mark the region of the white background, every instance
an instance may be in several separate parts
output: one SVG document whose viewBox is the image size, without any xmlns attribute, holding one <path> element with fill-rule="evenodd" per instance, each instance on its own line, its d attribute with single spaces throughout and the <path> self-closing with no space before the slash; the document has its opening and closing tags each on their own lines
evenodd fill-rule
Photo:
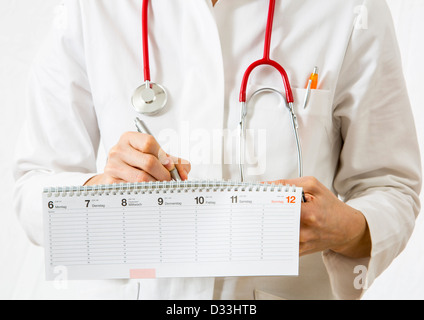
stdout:
<svg viewBox="0 0 424 320">
<path fill-rule="evenodd" d="M 61 0 L 2 0 L 0 4 L 0 175 L 1 179 L 0 186 L 0 299 L 23 299 L 78 298 L 78 292 L 58 292 L 51 283 L 44 282 L 43 249 L 33 245 L 28 241 L 19 224 L 12 208 L 12 198 L 13 180 L 11 171 L 13 150 L 17 135 L 21 127 L 25 97 L 25 84 L 30 66 L 54 18 L 55 7 Z M 424 62 L 424 42 L 421 34 L 424 29 L 424 0 L 387 0 L 392 10 L 403 57 L 405 74 L 408 84 L 421 147 L 424 151 Z M 415 231 L 406 249 L 376 281 L 365 295 L 363 299 L 424 299 L 424 214 L 418 218 Z"/>
</svg>

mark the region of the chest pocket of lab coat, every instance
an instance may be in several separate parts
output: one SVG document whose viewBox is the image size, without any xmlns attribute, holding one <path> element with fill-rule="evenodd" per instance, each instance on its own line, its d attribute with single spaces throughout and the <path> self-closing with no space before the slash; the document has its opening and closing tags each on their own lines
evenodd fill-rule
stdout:
<svg viewBox="0 0 424 320">
<path fill-rule="evenodd" d="M 275 94 L 267 93 L 257 96 L 250 100 L 248 106 L 246 124 L 248 132 L 246 136 L 246 149 L 247 159 L 252 159 L 256 161 L 247 161 L 245 166 L 247 174 L 249 180 L 264 181 L 293 178 L 298 177 L 297 149 L 291 122 L 291 117 L 289 111 L 281 102 L 281 97 Z M 330 91 L 324 90 L 314 90 L 311 95 L 307 109 L 303 109 L 303 102 L 306 93 L 306 89 L 293 89 L 295 100 L 295 110 L 298 118 L 300 141 L 302 146 L 304 175 L 312 175 L 319 176 L 316 171 L 322 167 L 317 163 L 328 159 L 331 150 L 329 138 L 332 129 L 332 107 Z M 252 92 L 264 86 L 255 85 L 251 87 Z M 328 175 L 328 171 L 324 170 L 323 174 Z"/>
<path fill-rule="evenodd" d="M 333 134 L 334 127 L 333 120 L 333 106 L 331 92 L 328 90 L 312 90 L 307 107 L 304 110 L 303 106 L 306 93 L 306 89 L 294 89 L 293 92 L 295 99 L 296 113 L 298 118 L 299 128 L 299 133 L 302 145 L 304 166 L 304 176 L 312 175 L 326 181 L 329 177 L 328 170 L 334 171 L 335 161 L 338 161 L 338 151 L 334 143 Z"/>
</svg>

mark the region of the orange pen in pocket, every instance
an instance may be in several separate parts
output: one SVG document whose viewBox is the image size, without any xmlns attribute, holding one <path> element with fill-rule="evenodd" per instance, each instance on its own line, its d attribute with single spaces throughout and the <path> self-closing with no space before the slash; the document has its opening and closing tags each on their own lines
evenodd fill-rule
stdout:
<svg viewBox="0 0 424 320">
<path fill-rule="evenodd" d="M 314 70 L 309 79 L 308 82 L 306 90 L 307 90 L 304 102 L 304 110 L 307 106 L 309 101 L 311 90 L 316 90 L 318 86 L 318 77 L 319 79 L 318 72 L 318 67 L 315 67 Z"/>
</svg>

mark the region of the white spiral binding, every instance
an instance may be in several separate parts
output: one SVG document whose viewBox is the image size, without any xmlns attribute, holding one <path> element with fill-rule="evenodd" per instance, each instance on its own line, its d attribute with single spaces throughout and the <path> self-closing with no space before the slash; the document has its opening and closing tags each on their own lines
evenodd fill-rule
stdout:
<svg viewBox="0 0 424 320">
<path fill-rule="evenodd" d="M 97 195 L 136 194 L 142 194 L 165 193 L 169 192 L 173 193 L 177 192 L 180 193 L 184 192 L 209 191 L 215 192 L 220 191 L 247 191 L 252 192 L 267 191 L 286 192 L 295 191 L 296 187 L 289 185 L 246 182 L 207 180 L 199 180 L 197 181 L 177 181 L 130 183 L 113 184 L 109 185 L 83 186 L 61 187 L 55 187 L 45 188 L 43 192 L 49 197 L 80 196 Z"/>
</svg>

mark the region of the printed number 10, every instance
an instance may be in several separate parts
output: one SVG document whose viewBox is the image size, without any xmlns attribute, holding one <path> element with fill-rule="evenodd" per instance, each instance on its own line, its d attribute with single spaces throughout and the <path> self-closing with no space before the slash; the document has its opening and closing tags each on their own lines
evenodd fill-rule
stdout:
<svg viewBox="0 0 424 320">
<path fill-rule="evenodd" d="M 196 204 L 204 204 L 205 199 L 203 199 L 205 198 L 201 196 L 199 197 L 195 197 Z"/>
</svg>

